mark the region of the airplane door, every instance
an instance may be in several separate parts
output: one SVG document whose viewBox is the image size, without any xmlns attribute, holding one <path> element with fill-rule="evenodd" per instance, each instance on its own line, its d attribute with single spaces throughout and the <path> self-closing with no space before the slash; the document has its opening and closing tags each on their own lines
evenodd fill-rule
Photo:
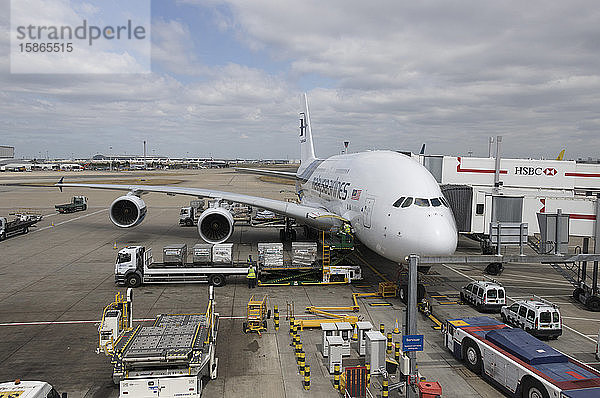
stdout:
<svg viewBox="0 0 600 398">
<path fill-rule="evenodd" d="M 363 223 L 364 227 L 369 228 L 371 227 L 371 220 L 373 208 L 375 200 L 374 198 L 367 198 L 365 202 L 365 206 L 363 216 Z"/>
</svg>

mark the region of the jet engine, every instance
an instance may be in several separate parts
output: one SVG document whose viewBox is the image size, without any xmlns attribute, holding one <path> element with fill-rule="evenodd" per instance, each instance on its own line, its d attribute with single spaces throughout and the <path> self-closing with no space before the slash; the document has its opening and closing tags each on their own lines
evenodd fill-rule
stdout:
<svg viewBox="0 0 600 398">
<path fill-rule="evenodd" d="M 202 213 L 198 221 L 198 230 L 202 239 L 209 243 L 216 244 L 224 242 L 230 237 L 233 232 L 234 226 L 234 220 L 232 215 L 228 210 L 221 207 L 214 208 L 209 208 Z"/>
<path fill-rule="evenodd" d="M 113 224 L 121 228 L 126 228 L 133 227 L 141 223 L 146 216 L 147 208 L 145 202 L 137 196 L 133 195 L 126 195 L 118 198 L 111 204 L 109 211 L 110 220 L 111 220 Z"/>
</svg>

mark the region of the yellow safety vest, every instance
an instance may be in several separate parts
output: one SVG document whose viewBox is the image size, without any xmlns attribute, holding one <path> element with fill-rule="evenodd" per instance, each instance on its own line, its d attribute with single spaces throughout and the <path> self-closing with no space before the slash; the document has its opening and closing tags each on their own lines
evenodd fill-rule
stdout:
<svg viewBox="0 0 600 398">
<path fill-rule="evenodd" d="M 253 268 L 249 268 L 247 276 L 247 278 L 252 279 L 252 278 L 256 278 L 256 274 Z"/>
</svg>

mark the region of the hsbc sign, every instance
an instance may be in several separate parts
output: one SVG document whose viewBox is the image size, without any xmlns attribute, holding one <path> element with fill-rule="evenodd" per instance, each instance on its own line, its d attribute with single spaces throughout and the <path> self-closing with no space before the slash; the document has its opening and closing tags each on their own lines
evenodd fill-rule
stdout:
<svg viewBox="0 0 600 398">
<path fill-rule="evenodd" d="M 550 176 L 554 176 L 558 173 L 556 169 L 551 167 L 544 168 L 540 167 L 515 166 L 515 175 L 534 176 L 539 176 L 543 175 Z"/>
</svg>

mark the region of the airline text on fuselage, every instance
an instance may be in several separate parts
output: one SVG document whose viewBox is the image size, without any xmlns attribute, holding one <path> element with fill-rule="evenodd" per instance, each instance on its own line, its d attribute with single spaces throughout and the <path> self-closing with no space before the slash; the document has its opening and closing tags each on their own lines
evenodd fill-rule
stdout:
<svg viewBox="0 0 600 398">
<path fill-rule="evenodd" d="M 352 184 L 349 182 L 345 182 L 338 179 L 334 180 L 326 178 L 323 178 L 319 176 L 315 176 L 312 180 L 311 187 L 314 191 L 317 191 L 321 195 L 329 196 L 335 199 L 344 200 L 348 197 L 348 187 Z"/>
</svg>

